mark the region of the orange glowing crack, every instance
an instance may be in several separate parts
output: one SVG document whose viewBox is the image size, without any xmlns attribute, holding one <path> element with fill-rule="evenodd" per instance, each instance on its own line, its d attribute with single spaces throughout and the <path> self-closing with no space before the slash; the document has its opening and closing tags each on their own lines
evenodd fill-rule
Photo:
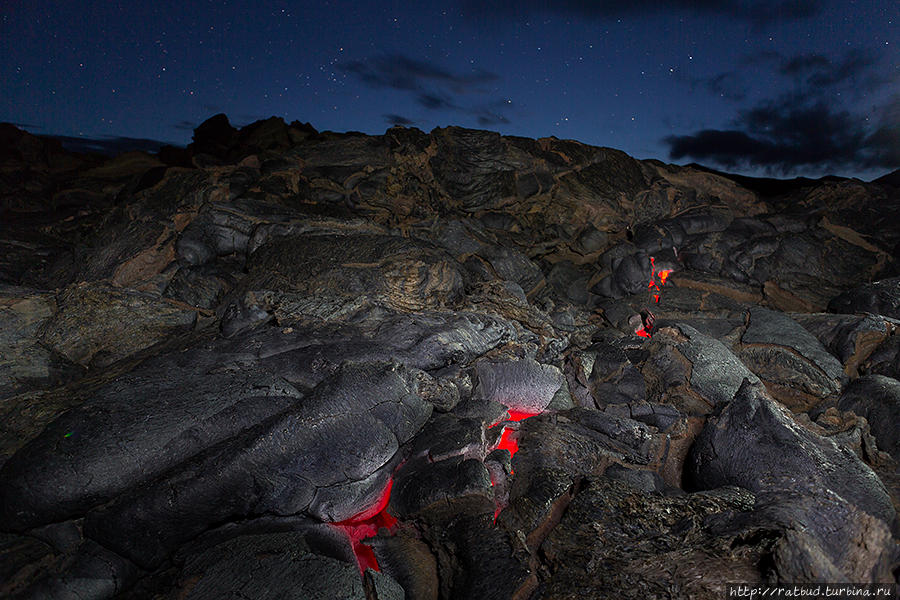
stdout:
<svg viewBox="0 0 900 600">
<path fill-rule="evenodd" d="M 501 439 L 497 447 L 499 449 L 505 449 L 509 451 L 511 456 L 515 454 L 518 450 L 518 444 L 517 440 L 511 438 L 513 431 L 511 428 L 505 427 L 501 435 Z"/>
<path fill-rule="evenodd" d="M 655 289 L 660 292 L 660 286 L 665 285 L 666 281 L 672 270 L 670 269 L 662 270 L 658 272 L 656 270 L 654 257 L 650 257 L 651 269 L 650 280 L 648 284 L 648 289 Z M 660 281 L 657 283 L 657 279 Z"/>
<path fill-rule="evenodd" d="M 672 269 L 666 269 L 656 272 L 655 257 L 650 257 L 651 270 L 650 279 L 648 285 L 648 290 L 656 290 L 656 293 L 652 293 L 652 297 L 655 303 L 659 303 L 660 297 L 661 286 L 665 285 L 667 279 L 673 271 Z M 643 324 L 641 327 L 635 330 L 635 334 L 642 337 L 651 337 L 653 331 Z"/>
<path fill-rule="evenodd" d="M 377 560 L 371 547 L 361 542 L 376 535 L 382 527 L 392 534 L 396 531 L 398 520 L 387 512 L 393 480 L 390 479 L 384 489 L 377 502 L 367 509 L 349 519 L 333 524 L 345 532 L 349 538 L 361 573 L 370 568 L 376 571 L 381 571 Z"/>
<path fill-rule="evenodd" d="M 515 454 L 518 450 L 518 440 L 512 439 L 513 429 L 508 427 L 504 426 L 500 441 L 496 449 L 505 449 L 509 451 L 511 456 Z M 509 417 L 489 427 L 494 427 L 498 425 L 502 422 L 519 422 L 541 413 L 533 413 L 513 410 L 509 409 L 507 413 Z"/>
<path fill-rule="evenodd" d="M 390 479 L 376 502 L 372 506 L 349 519 L 332 524 L 345 532 L 348 536 L 361 573 L 370 568 L 376 571 L 381 571 L 372 548 L 362 542 L 377 535 L 380 529 L 384 528 L 390 533 L 396 532 L 398 519 L 387 512 L 393 480 Z M 512 456 L 518 451 L 518 442 L 511 437 L 514 430 L 505 426 L 498 447 L 508 450 Z M 507 410 L 508 417 L 490 427 L 503 423 L 521 421 L 541 413 L 533 413 L 511 410 Z"/>
<path fill-rule="evenodd" d="M 508 450 L 511 457 L 516 454 L 519 448 L 517 440 L 511 436 L 516 430 L 504 425 L 500 440 L 496 448 Z M 489 429 L 502 423 L 515 422 L 519 422 L 542 413 L 535 413 L 519 411 L 508 409 L 507 412 L 508 418 L 502 420 L 490 426 Z M 503 508 L 499 503 L 495 510 L 494 517 L 495 522 Z M 493 487 L 495 483 L 492 475 L 491 484 Z"/>
</svg>

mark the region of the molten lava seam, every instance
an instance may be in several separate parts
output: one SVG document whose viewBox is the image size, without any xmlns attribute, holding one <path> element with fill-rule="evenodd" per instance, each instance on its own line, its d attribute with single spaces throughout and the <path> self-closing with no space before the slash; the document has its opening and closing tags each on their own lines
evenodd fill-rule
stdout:
<svg viewBox="0 0 900 600">
<path fill-rule="evenodd" d="M 515 454 L 518 450 L 518 442 L 511 437 L 514 430 L 505 426 L 501 435 L 501 439 L 497 447 L 499 449 L 505 449 L 509 451 L 511 456 Z M 519 411 L 507 410 L 509 417 L 503 421 L 505 422 L 511 421 L 516 422 L 522 421 L 540 413 L 531 413 Z M 490 426 L 493 427 L 500 423 Z"/>
<path fill-rule="evenodd" d="M 384 489 L 377 503 L 357 515 L 347 520 L 333 524 L 345 532 L 349 537 L 361 574 L 368 568 L 377 571 L 381 571 L 371 547 L 362 543 L 363 540 L 376 536 L 380 528 L 385 528 L 390 532 L 395 532 L 398 520 L 387 512 L 393 480 L 391 478 Z"/>
<path fill-rule="evenodd" d="M 511 458 L 518 450 L 518 441 L 511 436 L 515 430 L 507 426 L 504 426 L 497 449 L 504 449 L 509 451 Z M 527 419 L 541 413 L 534 413 L 518 411 L 509 409 L 507 412 L 508 418 L 489 426 L 494 427 L 501 423 L 505 423 L 510 421 L 517 422 Z M 495 522 L 504 507 L 498 501 L 494 514 L 494 520 Z M 496 485 L 492 474 L 491 482 L 492 486 Z"/>
<path fill-rule="evenodd" d="M 655 265 L 655 257 L 650 256 L 651 269 L 650 280 L 648 284 L 648 290 L 657 290 L 652 294 L 655 303 L 659 303 L 661 286 L 665 285 L 668 276 L 672 273 L 672 269 L 667 269 L 657 272 Z M 652 334 L 652 327 L 645 325 L 635 330 L 635 334 L 642 337 L 650 338 Z M 659 280 L 657 284 L 657 279 Z"/>
<path fill-rule="evenodd" d="M 376 536 L 381 528 L 386 528 L 391 534 L 396 531 L 398 519 L 387 512 L 393 480 L 389 480 L 377 502 L 367 509 L 345 521 L 334 523 L 335 526 L 343 530 L 349 538 L 361 573 L 370 568 L 376 571 L 381 571 L 377 560 L 371 547 L 362 542 L 367 539 Z M 511 437 L 514 430 L 505 426 L 500 441 L 497 447 L 507 449 L 513 456 L 518 450 L 518 442 Z M 532 413 L 508 410 L 508 418 L 500 422 L 518 422 L 540 413 Z M 490 427 L 499 425 L 499 422 Z"/>
</svg>

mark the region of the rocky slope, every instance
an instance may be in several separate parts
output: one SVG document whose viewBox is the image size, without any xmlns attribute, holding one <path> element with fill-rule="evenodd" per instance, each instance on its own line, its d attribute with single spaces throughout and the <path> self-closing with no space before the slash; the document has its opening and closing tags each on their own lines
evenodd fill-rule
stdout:
<svg viewBox="0 0 900 600">
<path fill-rule="evenodd" d="M 55 143 L 0 125 L 0 512 L 0 594 L 16 598 L 358 598 L 461 599 L 722 597 L 726 582 L 894 582 L 898 576 L 900 369 L 900 191 L 887 179 L 873 184 L 834 178 L 777 188 L 689 167 L 635 160 L 621 152 L 553 138 L 534 140 L 463 129 L 391 129 L 381 136 L 330 133 L 273 118 L 236 131 L 221 114 L 200 125 L 189 148 L 105 158 L 66 153 Z"/>
</svg>

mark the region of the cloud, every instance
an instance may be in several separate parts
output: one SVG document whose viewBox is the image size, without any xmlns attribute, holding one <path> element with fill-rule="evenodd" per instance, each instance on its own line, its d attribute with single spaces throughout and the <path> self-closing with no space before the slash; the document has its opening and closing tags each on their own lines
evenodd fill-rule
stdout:
<svg viewBox="0 0 900 600">
<path fill-rule="evenodd" d="M 627 3 L 616 0 L 559 0 L 549 3 L 542 0 L 524 0 L 487 3 L 476 0 L 462 0 L 464 12 L 475 18 L 494 17 L 505 19 L 517 17 L 523 19 L 534 13 L 547 13 L 572 14 L 587 18 L 602 19 L 629 17 L 643 17 L 651 13 L 681 13 L 688 11 L 697 14 L 723 16 L 748 21 L 758 25 L 764 25 L 772 22 L 804 19 L 817 15 L 822 9 L 823 0 L 631 0 Z"/>
<path fill-rule="evenodd" d="M 835 87 L 846 83 L 858 87 L 863 84 L 869 90 L 888 82 L 876 74 L 873 69 L 877 64 L 877 57 L 872 53 L 859 50 L 852 50 L 835 60 L 821 54 L 803 54 L 788 58 L 782 57 L 778 70 L 782 75 L 790 77 L 811 88 Z"/>
<path fill-rule="evenodd" d="M 741 73 L 747 71 L 757 74 L 763 69 L 768 69 L 786 79 L 794 86 L 796 92 L 809 97 L 829 98 L 837 91 L 852 94 L 861 94 L 873 92 L 891 82 L 884 75 L 876 53 L 853 49 L 833 57 L 815 53 L 787 56 L 775 51 L 760 52 L 746 56 L 739 61 L 737 69 L 723 72 L 707 77 L 696 78 L 682 77 L 692 88 L 701 86 L 713 95 L 737 102 L 744 100 L 749 94 L 749 85 Z"/>
<path fill-rule="evenodd" d="M 749 55 L 740 60 L 736 69 L 722 72 L 706 77 L 692 77 L 680 74 L 679 78 L 693 89 L 702 88 L 714 96 L 737 103 L 744 101 L 750 95 L 751 85 L 741 73 L 745 71 L 757 74 L 763 69 L 768 69 L 786 79 L 794 86 L 795 92 L 809 98 L 831 98 L 836 91 L 851 95 L 873 93 L 891 82 L 880 73 L 878 57 L 873 53 L 856 50 L 850 50 L 839 56 L 831 58 L 822 54 L 800 54 L 790 57 L 771 50 Z"/>
<path fill-rule="evenodd" d="M 740 112 L 732 130 L 705 129 L 689 135 L 669 136 L 662 140 L 670 147 L 670 158 L 677 160 L 688 158 L 699 161 L 709 161 L 728 168 L 744 166 L 759 167 L 773 174 L 787 175 L 801 168 L 830 169 L 894 169 L 900 166 L 900 95 L 872 115 L 861 115 L 820 102 L 807 103 L 793 95 L 786 95 L 774 101 L 767 101 Z"/>
<path fill-rule="evenodd" d="M 797 170 L 847 170 L 897 168 L 900 162 L 900 95 L 885 100 L 890 80 L 883 75 L 890 72 L 876 54 L 857 50 L 851 50 L 832 56 L 821 54 L 800 54 L 789 56 L 773 52 L 750 55 L 741 60 L 738 70 L 724 72 L 709 78 L 688 80 L 692 87 L 701 84 L 711 93 L 738 102 L 745 100 L 750 88 L 740 74 L 743 67 L 757 75 L 766 70 L 785 80 L 773 87 L 792 90 L 775 97 L 762 100 L 739 110 L 728 126 L 720 129 L 706 128 L 684 135 L 673 135 L 662 139 L 668 145 L 670 158 L 712 162 L 727 168 L 746 166 L 761 168 L 773 174 L 785 175 Z M 881 98 L 882 106 L 864 110 L 874 99 Z"/>
<path fill-rule="evenodd" d="M 108 156 L 113 156 L 130 151 L 142 151 L 152 153 L 158 152 L 164 146 L 173 144 L 163 141 L 144 138 L 105 136 L 94 138 L 72 136 L 48 135 L 44 137 L 59 140 L 65 149 L 73 152 L 101 154 Z"/>
<path fill-rule="evenodd" d="M 440 96 L 434 93 L 420 93 L 416 99 L 419 104 L 424 107 L 431 110 L 444 109 L 450 109 L 457 110 L 459 107 L 453 104 L 448 98 Z"/>
<path fill-rule="evenodd" d="M 733 101 L 742 101 L 748 96 L 748 88 L 736 71 L 728 71 L 706 78 L 689 79 L 692 89 L 698 85 L 704 87 L 709 93 L 722 98 Z"/>
<path fill-rule="evenodd" d="M 192 121 L 185 120 L 181 120 L 174 124 L 173 126 L 175 129 L 189 131 L 193 131 L 199 124 Z"/>
<path fill-rule="evenodd" d="M 794 76 L 801 76 L 808 72 L 823 69 L 828 69 L 831 65 L 831 61 L 823 55 L 817 54 L 806 54 L 796 56 L 790 59 L 784 60 L 779 70 L 785 75 Z"/>
<path fill-rule="evenodd" d="M 484 109 L 477 113 L 477 119 L 480 126 L 494 126 L 502 124 L 508 124 L 511 122 L 506 117 L 498 113 L 490 111 L 489 109 Z"/>
<path fill-rule="evenodd" d="M 498 75 L 484 70 L 478 70 L 468 73 L 455 72 L 437 63 L 416 59 L 399 54 L 377 56 L 369 59 L 348 62 L 339 68 L 353 75 L 364 84 L 375 89 L 390 89 L 409 94 L 417 104 L 428 111 L 439 111 L 457 113 L 473 118 L 482 126 L 508 124 L 509 120 L 503 113 L 511 107 L 511 102 L 506 99 L 491 103 L 473 102 L 470 97 L 474 95 L 482 96 L 489 92 L 489 85 L 500 79 Z M 384 116 L 390 123 L 397 115 L 389 114 Z"/>
<path fill-rule="evenodd" d="M 415 124 L 415 121 L 401 115 L 390 113 L 383 115 L 384 119 L 391 125 L 409 126 Z"/>
<path fill-rule="evenodd" d="M 406 91 L 418 91 L 435 84 L 448 87 L 458 93 L 467 93 L 486 83 L 490 83 L 499 79 L 498 75 L 483 70 L 462 74 L 453 72 L 434 63 L 419 60 L 398 54 L 375 57 L 364 61 L 352 61 L 342 66 L 343 70 L 356 76 L 364 83 L 375 88 L 387 88 Z"/>
</svg>

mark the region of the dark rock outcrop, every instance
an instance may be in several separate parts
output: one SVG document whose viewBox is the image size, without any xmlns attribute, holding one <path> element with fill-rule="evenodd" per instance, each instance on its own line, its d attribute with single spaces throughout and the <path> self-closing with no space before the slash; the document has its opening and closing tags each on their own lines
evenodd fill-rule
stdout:
<svg viewBox="0 0 900 600">
<path fill-rule="evenodd" d="M 900 392 L 900 383 L 895 379 L 881 375 L 868 375 L 859 378 L 848 385 L 842 394 L 838 406 L 841 410 L 849 410 L 867 419 L 880 448 L 890 453 L 900 463 Z"/>
<path fill-rule="evenodd" d="M 821 399 L 838 393 L 841 387 L 843 372 L 841 363 L 825 349 L 819 341 L 799 324 L 783 313 L 761 308 L 750 310 L 748 325 L 740 340 L 740 357 L 766 384 L 770 394 L 794 410 L 808 410 L 816 406 Z"/>
<path fill-rule="evenodd" d="M 900 278 L 891 278 L 865 284 L 836 297 L 829 302 L 828 309 L 833 312 L 846 314 L 869 313 L 891 317 L 895 319 L 900 319 Z"/>
<path fill-rule="evenodd" d="M 870 581 L 884 578 L 890 569 L 896 551 L 889 532 L 898 517 L 886 489 L 875 473 L 854 454 L 833 441 L 806 429 L 770 398 L 761 385 L 746 382 L 733 401 L 715 418 L 710 420 L 699 435 L 689 458 L 688 469 L 694 484 L 704 490 L 733 484 L 747 489 L 756 494 L 756 509 L 787 530 L 775 550 L 776 570 L 787 580 L 812 583 L 824 577 L 845 577 L 853 581 Z"/>
</svg>

